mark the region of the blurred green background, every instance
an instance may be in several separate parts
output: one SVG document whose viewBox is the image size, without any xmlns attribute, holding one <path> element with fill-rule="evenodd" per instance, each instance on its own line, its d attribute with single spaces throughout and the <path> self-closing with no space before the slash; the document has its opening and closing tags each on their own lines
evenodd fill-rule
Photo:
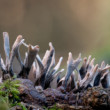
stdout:
<svg viewBox="0 0 110 110">
<path fill-rule="evenodd" d="M 87 56 L 91 54 L 98 59 L 98 61 L 106 60 L 106 61 L 110 62 L 110 8 L 110 0 L 0 0 L 0 44 L 1 44 L 0 48 L 0 52 L 4 57 L 2 32 L 6 31 L 9 33 L 11 45 L 19 34 L 23 35 L 23 37 L 26 41 L 26 43 L 30 43 L 34 45 L 38 44 L 40 46 L 40 50 L 39 54 L 44 54 L 45 50 L 49 48 L 47 44 L 51 41 L 53 44 L 56 50 L 56 57 L 64 56 L 64 59 L 67 60 L 68 52 L 72 52 L 75 57 L 81 52 L 83 56 Z M 24 50 L 27 50 L 22 46 L 21 51 L 23 57 L 24 55 Z"/>
</svg>

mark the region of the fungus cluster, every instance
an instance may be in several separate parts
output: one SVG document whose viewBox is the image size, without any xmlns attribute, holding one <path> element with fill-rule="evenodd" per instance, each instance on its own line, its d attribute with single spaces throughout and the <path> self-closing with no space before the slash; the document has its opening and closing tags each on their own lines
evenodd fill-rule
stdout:
<svg viewBox="0 0 110 110">
<path fill-rule="evenodd" d="M 79 54 L 78 58 L 74 59 L 73 60 L 72 54 L 70 51 L 68 55 L 67 66 L 66 74 L 61 79 L 61 74 L 63 73 L 64 75 L 64 69 L 59 70 L 63 57 L 60 57 L 58 62 L 56 65 L 55 60 L 55 50 L 51 42 L 49 44 L 50 49 L 46 51 L 45 55 L 44 55 L 43 59 L 41 59 L 39 53 L 38 55 L 39 50 L 39 46 L 37 45 L 34 46 L 29 44 L 29 45 L 25 43 L 25 41 L 20 34 L 15 41 L 12 47 L 11 51 L 10 52 L 9 36 L 7 32 L 3 32 L 4 47 L 5 55 L 5 59 L 6 57 L 5 63 L 1 56 L 0 57 L 0 66 L 2 73 L 1 82 L 10 78 L 12 78 L 13 80 L 18 79 L 20 79 L 28 84 L 31 83 L 26 80 L 32 81 L 33 89 L 30 89 L 28 88 L 30 92 L 29 93 L 31 98 L 34 98 L 39 95 L 35 100 L 37 100 L 37 103 L 41 103 L 45 102 L 45 105 L 51 105 L 55 103 L 56 102 L 64 104 L 74 105 L 78 104 L 83 106 L 85 102 L 81 102 L 78 100 L 82 100 L 82 96 L 85 101 L 85 99 L 83 95 L 82 95 L 84 91 L 87 91 L 93 88 L 97 87 L 105 89 L 110 87 L 109 78 L 110 74 L 109 69 L 110 69 L 110 65 L 106 65 L 104 61 L 100 65 L 96 64 L 97 65 L 94 64 L 95 58 L 91 58 L 91 54 L 87 59 L 87 57 L 81 58 L 81 54 Z M 15 57 L 16 57 L 20 65 L 21 69 L 19 73 L 15 73 L 13 70 L 13 61 Z M 25 57 L 23 62 L 20 55 L 19 49 L 21 45 L 24 45 L 29 50 L 25 53 Z M 53 83 L 56 89 L 52 89 L 53 85 Z M 91 90 L 91 96 L 95 94 L 92 94 L 93 90 L 92 92 Z M 35 93 L 32 93 L 32 90 L 34 90 Z M 38 99 L 42 101 L 38 102 Z M 31 103 L 27 101 L 28 102 L 24 101 L 24 102 L 29 103 Z M 17 77 L 14 79 L 14 75 L 15 76 Z M 23 90 L 22 88 L 22 93 L 24 93 Z M 44 98 L 42 100 L 41 96 L 42 97 Z"/>
</svg>

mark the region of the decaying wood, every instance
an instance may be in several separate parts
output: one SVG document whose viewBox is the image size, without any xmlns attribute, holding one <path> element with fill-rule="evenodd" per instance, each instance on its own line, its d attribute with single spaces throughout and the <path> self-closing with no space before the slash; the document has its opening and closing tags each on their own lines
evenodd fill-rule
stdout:
<svg viewBox="0 0 110 110">
<path fill-rule="evenodd" d="M 108 110 L 110 109 L 110 92 L 110 88 L 105 89 L 100 87 L 95 87 L 89 88 L 85 90 L 80 91 L 80 93 L 73 93 L 72 91 L 70 92 L 65 92 L 64 88 L 62 86 L 62 89 L 55 89 L 49 88 L 45 90 L 41 91 L 34 88 L 34 85 L 30 80 L 26 79 L 18 79 L 21 81 L 22 85 L 19 89 L 21 94 L 21 98 L 23 102 L 35 105 L 38 104 L 42 106 L 51 106 L 57 103 L 61 104 L 63 107 L 63 103 L 65 108 L 73 107 L 73 109 L 72 110 L 86 110 L 88 108 L 91 110 L 93 109 L 97 110 L 106 108 Z M 84 109 L 85 107 L 86 109 Z M 81 108 L 82 106 L 82 109 Z"/>
<path fill-rule="evenodd" d="M 24 43 L 24 40 L 21 35 L 18 36 L 13 45 L 11 52 L 10 49 L 9 40 L 9 36 L 7 32 L 3 32 L 4 44 L 4 48 L 6 60 L 5 64 L 3 60 L 0 55 L 0 67 L 2 72 L 2 76 L 0 82 L 1 82 L 9 78 L 13 80 L 19 80 L 21 84 L 19 88 L 21 101 L 26 104 L 26 106 L 30 105 L 31 108 L 28 109 L 32 110 L 37 109 L 38 105 L 43 110 L 43 106 L 47 107 L 51 107 L 55 105 L 60 108 L 64 110 L 101 110 L 105 109 L 109 110 L 110 108 L 110 75 L 109 68 L 110 70 L 110 65 L 106 65 L 104 61 L 100 65 L 96 64 L 96 66 L 94 63 L 96 58 L 92 58 L 91 55 L 87 58 L 86 56 L 82 61 L 81 54 L 79 54 L 78 58 L 74 59 L 71 52 L 69 52 L 67 64 L 67 68 L 66 73 L 61 79 L 61 73 L 64 73 L 64 69 L 60 69 L 61 63 L 63 59 L 61 56 L 57 64 L 55 64 L 55 50 L 51 42 L 49 44 L 50 49 L 46 51 L 45 55 L 44 55 L 43 59 L 41 59 L 38 53 L 39 49 L 38 45 L 34 46 L 29 44 Z M 14 73 L 13 68 L 13 61 L 16 56 L 21 68 L 20 73 L 16 74 Z M 26 52 L 24 62 L 21 59 L 19 49 L 22 44 L 27 48 L 28 48 L 28 52 Z M 15 74 L 17 78 L 12 79 Z M 54 90 L 53 87 L 53 83 L 54 85 Z M 81 67 L 78 66 L 80 65 Z"/>
</svg>

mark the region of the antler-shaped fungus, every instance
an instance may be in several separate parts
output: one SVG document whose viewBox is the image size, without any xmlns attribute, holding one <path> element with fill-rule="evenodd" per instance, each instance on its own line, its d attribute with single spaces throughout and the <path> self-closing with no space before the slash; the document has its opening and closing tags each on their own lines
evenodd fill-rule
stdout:
<svg viewBox="0 0 110 110">
<path fill-rule="evenodd" d="M 15 57 L 16 57 L 21 67 L 21 69 L 20 73 L 18 73 L 17 77 L 24 78 L 28 78 L 29 75 L 33 75 L 34 80 L 36 80 L 32 82 L 35 82 L 35 86 L 40 85 L 44 89 L 49 88 L 47 87 L 52 87 L 52 83 L 55 82 L 55 84 L 57 87 L 62 86 L 67 90 L 68 88 L 69 92 L 71 90 L 85 88 L 96 86 L 100 86 L 100 85 L 105 88 L 109 87 L 110 85 L 109 80 L 108 82 L 109 78 L 108 72 L 109 73 L 110 66 L 108 65 L 105 66 L 105 62 L 102 62 L 101 66 L 100 68 L 98 64 L 94 65 L 95 58 L 91 59 L 91 54 L 88 58 L 84 57 L 82 65 L 80 69 L 77 68 L 82 60 L 81 58 L 81 54 L 79 54 L 78 58 L 75 60 L 73 59 L 71 51 L 69 54 L 67 64 L 67 70 L 66 75 L 62 78 L 60 80 L 60 74 L 65 70 L 63 69 L 59 70 L 63 57 L 60 57 L 59 61 L 58 62 L 55 67 L 55 50 L 51 42 L 49 44 L 50 50 L 47 50 L 42 60 L 38 54 L 39 48 L 39 46 L 38 45 L 34 46 L 25 44 L 24 41 L 24 40 L 21 35 L 18 36 L 13 45 L 12 48 L 11 52 L 10 53 L 9 36 L 7 32 L 5 32 L 3 33 L 4 45 L 5 55 L 6 59 L 6 63 L 4 65 L 4 62 L 0 55 L 0 67 L 2 71 L 2 79 L 4 80 L 10 77 L 13 77 L 14 74 L 13 69 L 13 61 Z M 25 54 L 25 58 L 24 63 L 22 62 L 21 57 L 19 52 L 19 48 L 22 43 L 24 45 L 28 48 L 28 52 Z M 78 74 L 78 78 L 76 82 L 75 80 L 76 74 Z M 76 69 L 76 73 L 74 72 Z"/>
<path fill-rule="evenodd" d="M 37 79 L 35 83 L 35 87 L 36 85 L 40 85 L 45 89 L 51 86 L 50 85 L 50 84 L 53 80 L 54 79 L 65 70 L 63 69 L 59 71 L 58 70 L 60 67 L 61 63 L 63 59 L 62 56 L 59 60 L 59 61 L 55 67 L 55 51 L 53 46 L 51 42 L 49 43 L 50 49 L 51 50 L 47 50 L 43 58 L 43 59 L 42 61 L 39 55 L 36 55 L 37 64 L 39 64 L 37 66 L 39 67 L 36 67 L 36 72 L 38 68 L 39 69 L 38 72 L 40 73 L 40 77 L 38 78 L 37 76 Z M 24 43 L 24 45 L 28 47 L 28 45 Z"/>
<path fill-rule="evenodd" d="M 0 59 L 0 63 L 1 69 L 3 73 L 2 76 L 3 76 L 3 80 L 4 80 L 11 76 L 12 78 L 14 75 L 13 68 L 12 64 L 15 57 L 15 55 L 18 59 L 18 60 L 22 66 L 21 58 L 20 60 L 19 48 L 22 43 L 24 40 L 24 38 L 23 40 L 21 35 L 18 36 L 13 45 L 12 48 L 11 52 L 10 52 L 9 37 L 8 33 L 7 32 L 3 32 L 4 46 L 5 55 L 6 59 L 6 63 L 4 65 L 2 58 Z"/>
</svg>

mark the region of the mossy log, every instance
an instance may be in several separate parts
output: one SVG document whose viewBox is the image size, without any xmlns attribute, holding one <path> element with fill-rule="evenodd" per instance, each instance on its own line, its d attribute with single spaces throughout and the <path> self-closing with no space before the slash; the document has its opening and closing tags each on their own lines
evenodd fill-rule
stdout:
<svg viewBox="0 0 110 110">
<path fill-rule="evenodd" d="M 42 107 L 48 107 L 50 108 L 51 106 L 56 104 L 56 106 L 62 109 L 67 110 L 105 110 L 103 109 L 109 110 L 110 108 L 110 88 L 107 88 L 105 89 L 101 87 L 95 87 L 89 88 L 85 90 L 80 90 L 80 92 L 74 93 L 74 91 L 67 92 L 63 91 L 62 92 L 63 87 L 61 87 L 57 89 L 48 88 L 44 90 L 39 89 L 35 89 L 34 86 L 33 82 L 27 79 L 19 79 L 21 82 L 21 87 L 19 88 L 21 100 L 25 103 L 36 106 L 36 105 L 40 105 Z"/>
</svg>

